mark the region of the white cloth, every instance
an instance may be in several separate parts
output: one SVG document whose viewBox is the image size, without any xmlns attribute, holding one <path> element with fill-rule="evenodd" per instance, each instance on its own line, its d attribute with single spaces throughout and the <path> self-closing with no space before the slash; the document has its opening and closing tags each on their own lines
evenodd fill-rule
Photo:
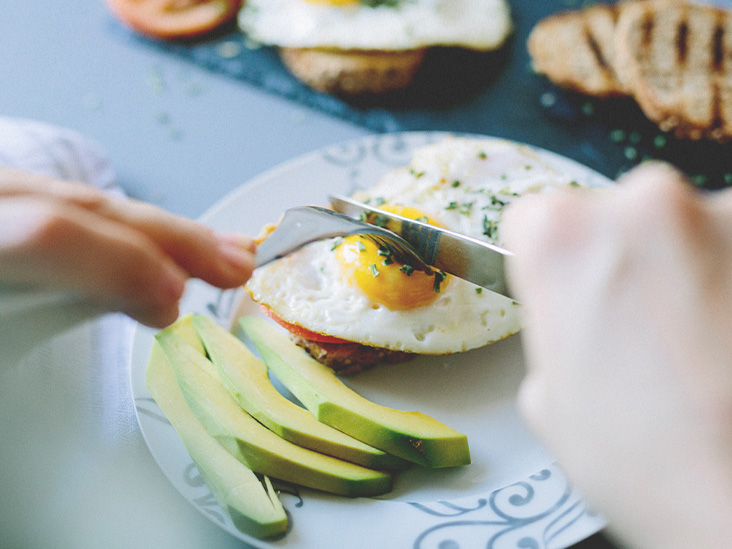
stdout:
<svg viewBox="0 0 732 549">
<path fill-rule="evenodd" d="M 63 293 L 35 294 L 0 288 L 0 548 L 67 548 L 198 547 L 229 546 L 229 535 L 211 530 L 165 480 L 148 451 L 137 424 L 130 386 L 128 368 L 133 322 L 121 314 L 100 314 L 87 304 Z M 0 163 L 51 176 L 87 182 L 111 192 L 118 192 L 109 162 L 97 146 L 76 133 L 30 121 L 0 118 Z"/>
</svg>

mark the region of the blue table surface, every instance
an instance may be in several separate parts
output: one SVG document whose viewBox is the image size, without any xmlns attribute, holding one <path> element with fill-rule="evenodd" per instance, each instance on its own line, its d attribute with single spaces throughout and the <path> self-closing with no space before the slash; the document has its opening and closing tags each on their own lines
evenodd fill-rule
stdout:
<svg viewBox="0 0 732 549">
<path fill-rule="evenodd" d="M 2 1 L 0 24 L 0 115 L 30 118 L 74 129 L 96 140 L 108 153 L 122 185 L 130 195 L 154 203 L 179 214 L 195 218 L 230 191 L 265 170 L 295 156 L 338 142 L 366 135 L 367 130 L 305 108 L 220 75 L 216 75 L 163 52 L 124 40 L 114 31 L 111 17 L 102 0 L 82 0 L 71 2 L 30 0 L 23 2 Z"/>
<path fill-rule="evenodd" d="M 74 2 L 27 0 L 20 2 L 2 1 L 0 24 L 0 115 L 34 119 L 74 129 L 98 142 L 108 153 L 122 187 L 133 197 L 148 201 L 185 216 L 196 217 L 246 180 L 291 158 L 341 141 L 368 135 L 372 129 L 263 90 L 254 84 L 203 68 L 181 56 L 134 39 L 126 39 L 101 0 L 78 0 Z M 576 547 L 611 547 L 603 536 L 594 536 Z M 213 527 L 191 510 L 190 521 L 200 521 L 202 529 Z"/>
</svg>

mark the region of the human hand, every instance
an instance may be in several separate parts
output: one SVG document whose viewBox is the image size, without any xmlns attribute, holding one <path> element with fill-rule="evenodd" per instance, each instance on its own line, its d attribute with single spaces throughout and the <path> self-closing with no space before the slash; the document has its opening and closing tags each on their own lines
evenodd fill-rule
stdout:
<svg viewBox="0 0 732 549">
<path fill-rule="evenodd" d="M 624 542 L 636 547 L 724 547 L 732 537 L 732 289 L 732 190 L 705 197 L 696 192 L 668 167 L 647 164 L 626 175 L 616 190 L 600 193 L 581 191 L 526 197 L 510 207 L 501 223 L 504 242 L 517 255 L 509 264 L 509 279 L 525 314 L 523 338 L 529 370 L 519 393 L 519 406 L 527 420 L 589 502 L 609 519 L 610 529 Z"/>
<path fill-rule="evenodd" d="M 144 202 L 113 198 L 88 185 L 67 182 L 29 174 L 18 170 L 0 167 L 0 284 L 74 290 L 108 310 L 124 312 L 147 326 L 162 327 L 174 321 L 178 314 L 178 303 L 188 277 L 196 277 L 223 288 L 241 286 L 249 277 L 254 267 L 255 242 L 246 236 L 219 234 L 193 221 L 176 216 Z"/>
</svg>

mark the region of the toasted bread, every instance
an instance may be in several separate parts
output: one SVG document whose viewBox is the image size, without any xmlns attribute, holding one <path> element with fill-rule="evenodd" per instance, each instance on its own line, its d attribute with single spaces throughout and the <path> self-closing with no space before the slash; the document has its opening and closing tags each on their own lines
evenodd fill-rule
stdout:
<svg viewBox="0 0 732 549">
<path fill-rule="evenodd" d="M 616 5 L 596 4 L 580 10 L 561 12 L 546 18 L 539 22 L 530 33 L 527 44 L 528 50 L 533 62 L 534 70 L 546 76 L 556 84 L 588 95 L 599 97 L 622 96 L 626 93 L 616 76 L 614 66 L 614 32 L 619 9 Z"/>
<path fill-rule="evenodd" d="M 364 345 L 357 343 L 326 343 L 309 340 L 302 337 L 293 335 L 292 337 L 296 344 L 303 348 L 315 359 L 342 375 L 349 375 L 368 370 L 381 363 L 399 363 L 411 360 L 416 356 L 415 354 Z"/>
<path fill-rule="evenodd" d="M 732 18 L 729 11 L 708 6 L 655 0 L 629 3 L 621 12 L 615 33 L 616 67 L 621 79 L 631 91 L 645 115 L 665 131 L 672 131 L 680 138 L 728 140 L 732 135 Z"/>
<path fill-rule="evenodd" d="M 315 89 L 326 93 L 350 95 L 383 93 L 408 87 L 411 83 L 415 74 L 425 57 L 425 49 L 419 49 L 399 51 L 365 51 L 307 48 L 279 48 L 280 59 L 294 76 L 307 85 Z"/>
</svg>

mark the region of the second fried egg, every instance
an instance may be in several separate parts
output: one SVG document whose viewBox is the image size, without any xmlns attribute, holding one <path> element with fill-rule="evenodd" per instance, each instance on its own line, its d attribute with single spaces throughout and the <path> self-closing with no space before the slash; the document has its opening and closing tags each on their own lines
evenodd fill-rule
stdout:
<svg viewBox="0 0 732 549">
<path fill-rule="evenodd" d="M 343 50 L 407 50 L 433 46 L 457 46 L 479 50 L 491 50 L 500 46 L 512 30 L 509 6 L 505 0 L 394 0 L 387 2 L 318 2 L 302 0 L 246 0 L 239 16 L 239 25 L 249 38 L 263 44 L 295 48 L 333 48 Z"/>
</svg>

